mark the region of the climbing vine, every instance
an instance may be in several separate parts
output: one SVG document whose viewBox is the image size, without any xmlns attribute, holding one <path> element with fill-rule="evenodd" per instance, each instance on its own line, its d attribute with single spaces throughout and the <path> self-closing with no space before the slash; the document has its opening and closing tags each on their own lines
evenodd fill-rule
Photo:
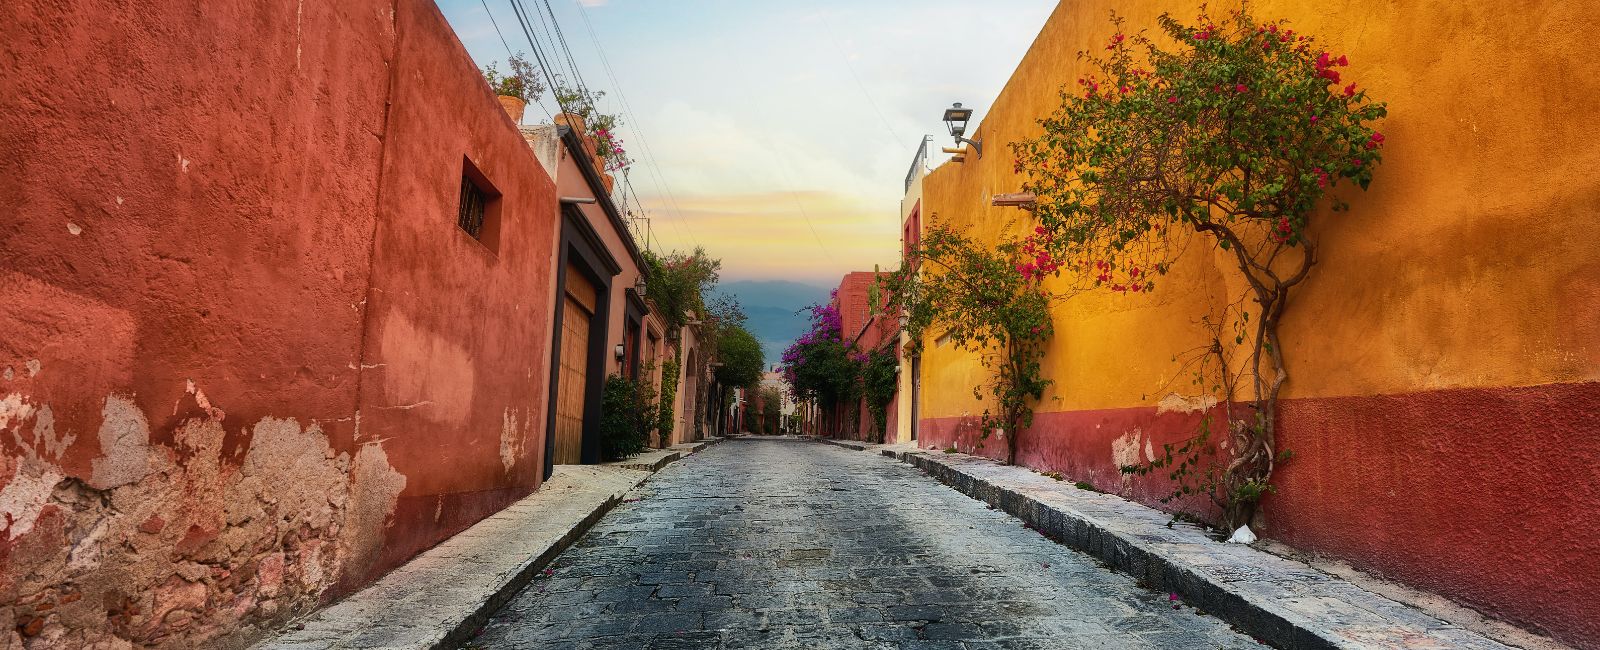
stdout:
<svg viewBox="0 0 1600 650">
<path fill-rule="evenodd" d="M 1222 401 L 1249 400 L 1240 410 L 1227 412 L 1230 459 L 1219 480 L 1225 494 L 1224 521 L 1230 528 L 1250 521 L 1281 457 L 1275 450 L 1278 398 L 1288 376 L 1279 330 L 1292 290 L 1306 279 L 1319 254 L 1310 224 L 1324 203 L 1341 212 L 1348 207 L 1332 193 L 1344 182 L 1367 188 L 1386 138 L 1369 125 L 1387 114 L 1358 84 L 1341 79 L 1348 58 L 1322 49 L 1313 38 L 1290 29 L 1285 21 L 1258 23 L 1243 11 L 1231 13 L 1219 26 L 1203 11 L 1191 25 L 1164 14 L 1159 20 L 1161 42 L 1140 33 L 1125 33 L 1120 17 L 1102 52 L 1079 54 L 1093 71 L 1077 81 L 1077 89 L 1063 92 L 1061 107 L 1041 121 L 1043 135 L 1012 144 L 1016 163 L 1036 201 L 1035 214 L 1042 227 L 1032 239 L 1052 275 L 1064 268 L 1093 285 L 1122 294 L 1152 292 L 1193 233 L 1212 243 L 1234 262 L 1251 306 L 1229 311 L 1242 359 L 1222 358 L 1224 374 L 1237 371 L 1239 380 L 1226 386 Z"/>
<path fill-rule="evenodd" d="M 1033 406 L 1052 382 L 1042 375 L 1041 360 L 1054 328 L 1048 313 L 1053 297 L 1041 286 L 1046 273 L 1055 271 L 1036 242 L 1006 241 L 990 248 L 943 224 L 931 225 L 900 269 L 885 281 L 892 305 L 900 308 L 906 316 L 906 330 L 917 352 L 929 331 L 939 331 L 957 346 L 978 351 L 991 378 L 986 385 L 974 387 L 974 396 L 983 401 L 985 388 L 993 402 L 982 416 L 980 437 L 986 439 L 998 429 L 1006 441 L 1006 463 L 1014 463 L 1018 434 L 1032 424 Z"/>
<path fill-rule="evenodd" d="M 656 419 L 654 425 L 655 432 L 662 447 L 666 447 L 673 432 L 675 413 L 674 404 L 677 397 L 679 374 L 681 369 L 680 352 L 674 347 L 672 357 L 664 361 L 662 365 L 661 385 Z"/>
<path fill-rule="evenodd" d="M 882 443 L 887 433 L 887 407 L 894 397 L 898 381 L 898 359 L 892 345 L 870 351 L 861 362 L 862 372 L 862 392 L 874 423 L 874 430 L 871 435 L 872 442 Z"/>
</svg>

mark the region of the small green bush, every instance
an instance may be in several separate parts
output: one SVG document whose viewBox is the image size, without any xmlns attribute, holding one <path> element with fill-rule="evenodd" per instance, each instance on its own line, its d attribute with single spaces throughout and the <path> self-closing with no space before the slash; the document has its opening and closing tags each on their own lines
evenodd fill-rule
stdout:
<svg viewBox="0 0 1600 650">
<path fill-rule="evenodd" d="M 607 376 L 603 397 L 600 427 L 601 453 L 605 461 L 620 460 L 636 455 L 645 449 L 649 434 L 654 423 L 650 417 L 654 412 L 653 405 L 649 403 L 637 382 L 615 375 Z"/>
</svg>

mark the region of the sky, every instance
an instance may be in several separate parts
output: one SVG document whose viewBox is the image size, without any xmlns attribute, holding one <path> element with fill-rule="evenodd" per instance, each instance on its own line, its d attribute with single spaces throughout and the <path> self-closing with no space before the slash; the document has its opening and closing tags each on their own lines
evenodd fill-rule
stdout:
<svg viewBox="0 0 1600 650">
<path fill-rule="evenodd" d="M 547 0 L 579 74 L 591 90 L 607 92 L 600 111 L 623 114 L 624 126 L 617 130 L 634 163 L 627 174 L 641 206 L 651 217 L 651 249 L 688 251 L 698 245 L 723 262 L 723 280 L 790 280 L 825 286 L 835 284 L 848 271 L 894 268 L 898 261 L 898 226 L 904 179 L 923 135 L 933 135 L 932 150 L 952 144 L 940 115 L 954 101 L 976 109 L 973 123 L 979 122 L 1055 6 L 1050 0 L 819 0 L 795 2 L 764 0 Z M 496 62 L 503 72 L 508 52 L 533 52 L 509 0 L 438 0 L 440 8 L 480 67 Z M 529 105 L 526 122 L 547 122 L 556 105 L 546 94 L 541 107 Z M 545 0 L 520 0 L 529 12 L 545 9 Z M 544 40 L 545 26 L 530 16 L 535 37 Z M 555 66 L 565 70 L 568 59 L 562 53 Z"/>
</svg>

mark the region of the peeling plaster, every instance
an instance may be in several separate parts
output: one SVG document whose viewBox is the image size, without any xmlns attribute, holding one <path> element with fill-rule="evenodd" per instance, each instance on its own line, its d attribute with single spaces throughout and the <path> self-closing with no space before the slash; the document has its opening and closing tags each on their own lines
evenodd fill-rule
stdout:
<svg viewBox="0 0 1600 650">
<path fill-rule="evenodd" d="M 364 446 L 354 455 L 335 452 L 319 425 L 268 416 L 251 426 L 250 445 L 238 467 L 222 461 L 222 421 L 208 414 L 176 424 L 173 447 L 151 444 L 149 418 L 128 397 L 107 396 L 98 433 L 102 455 L 93 460 L 89 478 L 74 476 L 40 455 L 55 443 L 40 434 L 24 444 L 8 478 L 6 459 L 0 459 L 0 509 L 4 514 L 9 555 L 0 574 L 9 602 L 0 605 L 0 623 L 27 636 L 0 636 L 0 647 L 197 647 L 240 629 L 272 625 L 312 609 L 346 575 L 361 575 L 373 564 L 405 481 L 376 442 Z M 0 400 L 0 426 L 15 431 L 50 410 L 13 393 Z M 194 387 L 197 402 L 211 414 L 222 414 Z"/>
<path fill-rule="evenodd" d="M 1174 413 L 1194 413 L 1210 409 L 1218 404 L 1218 400 L 1214 396 L 1207 394 L 1190 397 L 1186 397 L 1176 393 L 1170 393 L 1161 399 L 1157 406 L 1157 414 Z"/>
<path fill-rule="evenodd" d="M 149 473 L 149 425 L 143 414 L 131 400 L 115 395 L 107 397 L 102 412 L 102 422 L 97 435 L 103 456 L 92 460 L 92 470 L 89 484 L 98 489 L 108 489 L 139 481 Z"/>
<path fill-rule="evenodd" d="M 406 477 L 392 467 L 384 450 L 378 443 L 362 445 L 357 454 L 350 475 L 350 500 L 344 516 L 345 533 L 339 537 L 340 555 L 351 559 L 343 569 L 346 577 L 359 580 L 372 565 L 382 545 L 383 533 L 395 509 L 399 496 L 406 484 Z"/>
<path fill-rule="evenodd" d="M 504 470 L 508 474 L 512 472 L 517 462 L 523 457 L 524 437 L 524 430 L 518 426 L 518 415 L 516 409 L 506 408 L 503 414 L 503 424 L 500 436 L 500 457 Z"/>
<path fill-rule="evenodd" d="M 59 460 L 68 448 L 72 445 L 76 438 L 75 434 L 66 434 L 57 438 L 54 424 L 54 413 L 49 405 L 42 405 L 37 411 L 34 417 L 34 421 L 32 442 L 36 449 L 41 445 L 49 456 Z M 17 440 L 21 447 L 20 435 Z"/>
<path fill-rule="evenodd" d="M 40 372 L 42 367 L 41 362 L 37 359 L 29 359 L 25 365 L 29 373 L 29 378 L 36 377 Z"/>
<path fill-rule="evenodd" d="M 4 519 L 7 541 L 11 541 L 31 531 L 36 521 L 48 503 L 54 488 L 64 477 L 60 471 L 52 465 L 33 459 L 24 459 L 16 473 L 0 491 L 0 514 Z"/>
<path fill-rule="evenodd" d="M 1126 432 L 1111 442 L 1111 451 L 1113 466 L 1118 468 L 1147 462 L 1154 457 L 1150 441 L 1145 438 L 1142 429 L 1136 427 Z M 1131 488 L 1131 475 L 1118 473 L 1124 490 Z M 1144 457 L 1141 459 L 1141 451 Z"/>
<path fill-rule="evenodd" d="M 33 406 L 27 402 L 22 394 L 13 393 L 0 400 L 0 430 L 8 428 L 12 420 L 17 420 L 20 429 L 20 423 L 31 418 L 35 410 Z"/>
</svg>

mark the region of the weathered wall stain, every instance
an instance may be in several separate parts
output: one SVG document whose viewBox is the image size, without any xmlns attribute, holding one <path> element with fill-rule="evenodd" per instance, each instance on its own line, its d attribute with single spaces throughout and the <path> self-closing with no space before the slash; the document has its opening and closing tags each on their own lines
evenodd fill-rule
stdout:
<svg viewBox="0 0 1600 650">
<path fill-rule="evenodd" d="M 93 476 L 70 476 L 28 446 L 1 499 L 12 545 L 0 589 L 9 605 L 0 608 L 12 647 L 85 647 L 103 643 L 187 647 L 278 621 L 315 606 L 350 566 L 359 574 L 372 562 L 404 479 L 389 467 L 379 444 L 363 445 L 355 456 L 332 449 L 321 427 L 267 416 L 250 427 L 252 445 L 239 464 L 228 463 L 221 455 L 224 428 L 207 414 L 186 419 L 175 433 L 176 448 L 142 444 L 150 437 L 146 421 L 124 396 L 108 396 L 103 414 L 102 439 L 120 441 L 105 447 L 110 457 L 97 458 Z M 31 423 L 28 417 L 8 417 L 4 429 L 13 433 Z"/>
</svg>

